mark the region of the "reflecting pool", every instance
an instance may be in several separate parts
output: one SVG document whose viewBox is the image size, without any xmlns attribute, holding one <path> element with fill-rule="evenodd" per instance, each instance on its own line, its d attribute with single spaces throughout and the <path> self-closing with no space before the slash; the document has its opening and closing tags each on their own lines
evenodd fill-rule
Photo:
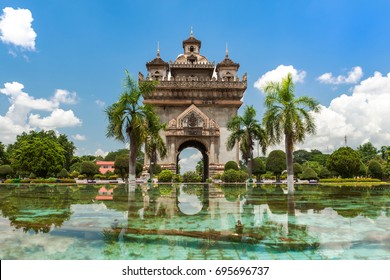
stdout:
<svg viewBox="0 0 390 280">
<path fill-rule="evenodd" d="M 300 185 L 293 196 L 285 195 L 282 185 L 263 185 L 259 186 L 202 184 L 194 185 L 185 184 L 152 186 L 102 185 L 84 185 L 62 186 L 56 185 L 14 186 L 0 185 L 0 259 L 130 259 L 158 260 L 215 259 L 249 260 L 332 259 L 354 260 L 367 259 L 390 259 L 390 186 L 370 187 L 323 187 L 312 185 Z"/>
</svg>

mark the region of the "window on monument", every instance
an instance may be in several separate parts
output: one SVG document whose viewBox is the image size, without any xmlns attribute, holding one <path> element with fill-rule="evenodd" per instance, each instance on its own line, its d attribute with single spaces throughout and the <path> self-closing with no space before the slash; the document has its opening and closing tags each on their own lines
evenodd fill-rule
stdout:
<svg viewBox="0 0 390 280">
<path fill-rule="evenodd" d="M 194 52 L 195 50 L 195 49 L 192 45 L 190 48 L 190 52 Z"/>
</svg>

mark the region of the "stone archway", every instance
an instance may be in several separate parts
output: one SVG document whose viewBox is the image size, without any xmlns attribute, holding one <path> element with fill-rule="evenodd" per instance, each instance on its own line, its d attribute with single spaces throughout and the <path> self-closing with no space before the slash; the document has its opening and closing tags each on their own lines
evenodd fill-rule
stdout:
<svg viewBox="0 0 390 280">
<path fill-rule="evenodd" d="M 209 158 L 207 149 L 205 145 L 199 141 L 195 140 L 196 139 L 192 139 L 184 142 L 178 147 L 176 159 L 176 173 L 178 173 L 179 156 L 180 154 L 184 149 L 192 147 L 200 151 L 202 155 L 203 165 L 204 166 L 202 179 L 203 183 L 209 176 Z"/>
</svg>

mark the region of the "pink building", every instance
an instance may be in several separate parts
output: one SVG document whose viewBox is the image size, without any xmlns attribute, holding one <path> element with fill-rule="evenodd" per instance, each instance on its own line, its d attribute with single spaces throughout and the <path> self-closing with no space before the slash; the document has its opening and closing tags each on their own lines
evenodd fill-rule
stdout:
<svg viewBox="0 0 390 280">
<path fill-rule="evenodd" d="M 97 164 L 99 168 L 99 171 L 101 174 L 105 174 L 107 171 L 114 172 L 115 168 L 114 167 L 114 161 L 96 161 L 96 165 Z"/>
</svg>

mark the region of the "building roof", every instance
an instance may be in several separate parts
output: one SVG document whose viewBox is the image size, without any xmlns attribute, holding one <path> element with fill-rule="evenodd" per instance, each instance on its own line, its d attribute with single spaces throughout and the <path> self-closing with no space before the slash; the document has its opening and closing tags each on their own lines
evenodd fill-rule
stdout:
<svg viewBox="0 0 390 280">
<path fill-rule="evenodd" d="M 186 44 L 194 44 L 199 45 L 199 49 L 201 46 L 201 41 L 197 39 L 192 35 L 194 34 L 191 34 L 189 38 L 185 40 L 183 40 L 183 48 L 184 48 Z"/>
</svg>

